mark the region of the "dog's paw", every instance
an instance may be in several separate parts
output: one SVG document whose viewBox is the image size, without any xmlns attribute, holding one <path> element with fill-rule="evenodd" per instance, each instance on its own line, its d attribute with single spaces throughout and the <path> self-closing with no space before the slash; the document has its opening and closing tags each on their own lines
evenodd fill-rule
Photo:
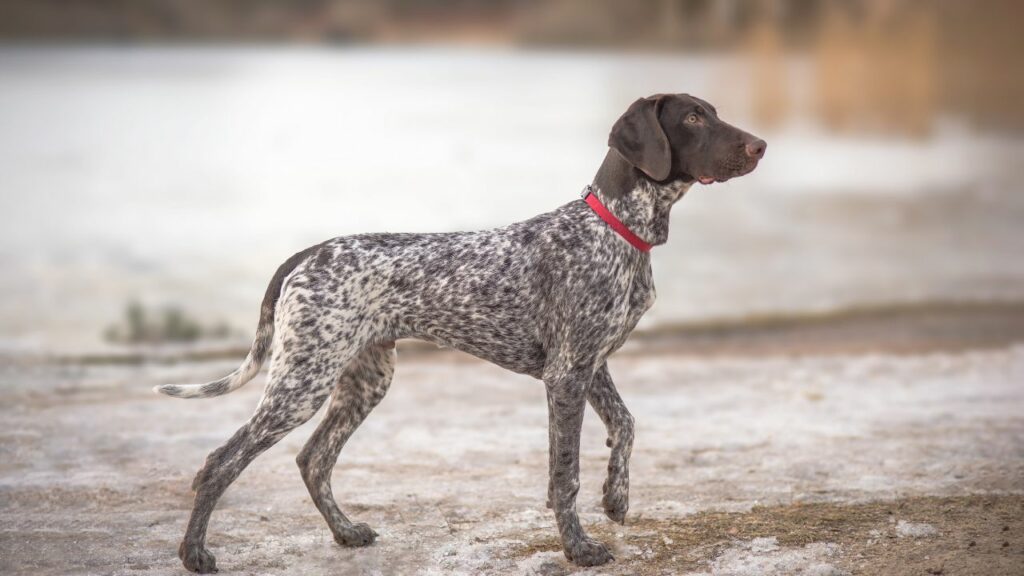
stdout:
<svg viewBox="0 0 1024 576">
<path fill-rule="evenodd" d="M 218 572 L 214 555 L 211 553 L 200 544 L 190 544 L 183 541 L 179 547 L 178 554 L 185 568 L 190 571 L 202 574 L 214 573 Z"/>
<path fill-rule="evenodd" d="M 610 478 L 604 482 L 602 503 L 604 511 L 607 517 L 613 521 L 620 524 L 624 524 L 625 517 L 629 507 L 628 496 L 628 480 L 624 481 L 614 481 Z"/>
<path fill-rule="evenodd" d="M 348 547 L 362 547 L 370 545 L 374 542 L 378 534 L 365 523 L 359 523 L 350 527 L 344 528 L 335 534 L 335 539 L 338 544 Z"/>
<path fill-rule="evenodd" d="M 564 548 L 564 552 L 567 559 L 577 565 L 582 567 L 603 565 L 615 559 L 605 545 L 598 541 L 588 537 L 584 537 L 571 545 Z"/>
</svg>

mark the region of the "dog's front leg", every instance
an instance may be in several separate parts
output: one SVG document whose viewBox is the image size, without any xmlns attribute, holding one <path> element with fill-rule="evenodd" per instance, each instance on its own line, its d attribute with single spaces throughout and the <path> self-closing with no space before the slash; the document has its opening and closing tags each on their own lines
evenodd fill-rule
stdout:
<svg viewBox="0 0 1024 576">
<path fill-rule="evenodd" d="M 606 362 L 596 372 L 588 394 L 588 400 L 605 425 L 608 433 L 607 445 L 611 448 L 608 466 L 608 475 L 603 487 L 603 507 L 606 514 L 613 521 L 623 523 L 628 508 L 629 476 L 628 468 L 634 437 L 634 419 L 628 410 L 613 383 Z"/>
<path fill-rule="evenodd" d="M 549 425 L 553 433 L 551 437 L 554 443 L 551 477 L 554 489 L 554 511 L 565 554 L 569 560 L 580 566 L 591 566 L 603 564 L 613 559 L 606 547 L 599 542 L 588 537 L 581 526 L 576 510 L 575 502 L 579 489 L 579 459 L 580 437 L 588 390 L 593 376 L 593 366 L 546 370 L 545 383 L 549 401 Z"/>
</svg>

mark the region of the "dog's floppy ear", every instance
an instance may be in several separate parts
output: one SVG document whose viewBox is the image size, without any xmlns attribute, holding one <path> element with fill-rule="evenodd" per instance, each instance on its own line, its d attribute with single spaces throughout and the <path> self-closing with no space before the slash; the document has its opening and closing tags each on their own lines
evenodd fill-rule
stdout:
<svg viewBox="0 0 1024 576">
<path fill-rule="evenodd" d="M 619 153 L 631 164 L 642 171 L 655 181 L 663 181 L 669 176 L 672 161 L 669 141 L 657 118 L 662 104 L 662 96 L 649 97 L 636 100 L 613 126 L 609 138 L 608 145 Z"/>
</svg>

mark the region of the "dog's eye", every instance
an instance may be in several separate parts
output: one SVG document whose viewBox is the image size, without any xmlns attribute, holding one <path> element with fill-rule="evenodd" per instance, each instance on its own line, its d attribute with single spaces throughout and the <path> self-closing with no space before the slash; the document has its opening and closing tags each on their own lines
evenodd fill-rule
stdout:
<svg viewBox="0 0 1024 576">
<path fill-rule="evenodd" d="M 691 113 L 686 117 L 686 122 L 691 124 L 695 124 L 699 122 L 699 118 L 696 113 Z"/>
</svg>

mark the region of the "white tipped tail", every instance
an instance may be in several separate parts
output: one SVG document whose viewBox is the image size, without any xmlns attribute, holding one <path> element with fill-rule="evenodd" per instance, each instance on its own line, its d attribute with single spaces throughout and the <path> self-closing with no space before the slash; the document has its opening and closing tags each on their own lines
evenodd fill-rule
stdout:
<svg viewBox="0 0 1024 576">
<path fill-rule="evenodd" d="M 279 267 L 268 286 L 262 303 L 256 336 L 247 357 L 239 368 L 224 378 L 204 384 L 186 385 L 163 385 L 154 387 L 155 392 L 178 398 L 207 398 L 222 395 L 233 391 L 250 381 L 259 371 L 270 352 L 274 331 L 274 319 L 276 305 L 284 286 L 285 280 L 303 261 L 320 250 L 323 245 L 316 245 L 294 254 Z"/>
<path fill-rule="evenodd" d="M 269 350 L 273 334 L 272 324 L 266 325 L 261 324 L 253 344 L 246 358 L 240 367 L 225 377 L 205 384 L 183 385 L 170 384 L 157 386 L 153 388 L 155 392 L 178 398 L 209 398 L 229 393 L 241 387 L 253 378 L 259 372 Z"/>
</svg>

